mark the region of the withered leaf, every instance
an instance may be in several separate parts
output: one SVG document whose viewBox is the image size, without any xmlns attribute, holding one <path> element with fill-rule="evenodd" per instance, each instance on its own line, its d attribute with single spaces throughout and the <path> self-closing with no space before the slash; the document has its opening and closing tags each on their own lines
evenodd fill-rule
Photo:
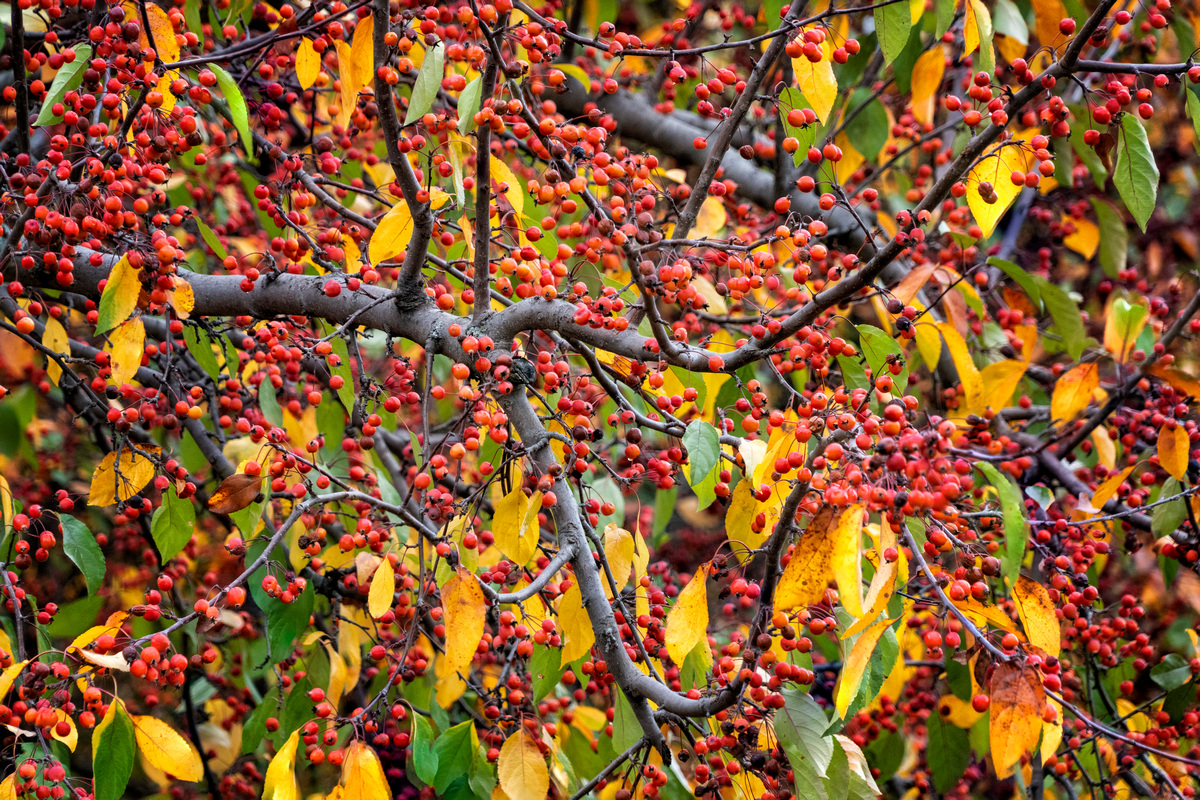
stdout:
<svg viewBox="0 0 1200 800">
<path fill-rule="evenodd" d="M 243 473 L 235 473 L 224 480 L 208 502 L 208 506 L 212 511 L 222 514 L 230 514 L 242 510 L 254 502 L 260 491 L 264 480 L 262 476 L 253 476 Z"/>
</svg>

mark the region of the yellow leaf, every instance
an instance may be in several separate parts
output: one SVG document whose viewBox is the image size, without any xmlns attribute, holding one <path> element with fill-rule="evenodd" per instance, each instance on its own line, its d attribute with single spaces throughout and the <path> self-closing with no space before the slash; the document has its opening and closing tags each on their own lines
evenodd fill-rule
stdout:
<svg viewBox="0 0 1200 800">
<path fill-rule="evenodd" d="M 351 48 L 352 69 L 354 73 L 356 89 L 371 86 L 374 79 L 375 62 L 373 45 L 374 15 L 369 15 L 358 20 L 353 36 Z"/>
<path fill-rule="evenodd" d="M 948 695 L 939 699 L 938 706 L 938 712 L 944 720 L 960 728 L 969 729 L 984 715 L 980 712 L 976 712 L 970 703 L 952 695 Z"/>
<path fill-rule="evenodd" d="M 979 30 L 980 26 L 979 16 L 985 16 L 985 27 L 991 28 L 990 15 L 986 7 L 974 0 L 965 0 L 966 12 L 964 26 L 964 55 L 969 55 L 979 48 L 981 42 Z"/>
<path fill-rule="evenodd" d="M 823 43 L 820 61 L 813 63 L 804 57 L 792 59 L 793 69 L 797 79 L 797 86 L 823 125 L 832 111 L 838 92 L 837 80 L 832 69 L 832 57 L 833 49 L 831 39 L 827 37 Z"/>
<path fill-rule="evenodd" d="M 3 698 L 8 692 L 23 668 L 29 663 L 29 659 L 14 663 L 0 674 L 0 698 Z"/>
<path fill-rule="evenodd" d="M 91 627 L 86 631 L 75 638 L 67 649 L 68 653 L 73 649 L 82 648 L 91 644 L 102 635 L 107 634 L 116 636 L 121 627 L 128 618 L 128 612 L 118 611 L 110 615 L 104 624 Z"/>
<path fill-rule="evenodd" d="M 849 182 L 856 170 L 864 163 L 865 158 L 854 146 L 848 135 L 843 131 L 836 136 L 834 142 L 843 152 L 842 157 L 835 165 L 835 177 L 841 183 Z"/>
<path fill-rule="evenodd" d="M 1097 455 L 1098 462 L 1109 470 L 1115 469 L 1116 457 L 1116 448 L 1106 428 L 1100 426 L 1093 430 L 1091 436 Z"/>
<path fill-rule="evenodd" d="M 1017 629 L 1011 618 L 1006 615 L 1002 610 L 994 606 L 988 605 L 969 596 L 962 601 L 952 601 L 954 605 L 978 626 L 990 625 L 1009 632 L 1017 633 Z"/>
<path fill-rule="evenodd" d="M 374 749 L 359 740 L 353 740 L 346 749 L 341 775 L 342 800 L 376 800 L 392 796 L 379 758 Z"/>
<path fill-rule="evenodd" d="M 125 447 L 121 450 L 119 456 L 116 451 L 108 453 L 94 471 L 89 494 L 89 505 L 98 506 L 113 505 L 118 499 L 127 500 L 142 489 L 154 476 L 156 468 L 154 462 L 147 455 L 157 455 L 160 449 L 156 447 L 142 446 L 138 449 Z"/>
<path fill-rule="evenodd" d="M 1087 407 L 1095 390 L 1099 385 L 1099 366 L 1093 362 L 1078 365 L 1062 375 L 1055 384 L 1051 399 L 1051 419 L 1056 422 L 1069 422 Z"/>
<path fill-rule="evenodd" d="M 7 479 L 0 475 L 0 512 L 3 516 L 0 520 L 0 530 L 6 530 L 11 528 L 15 514 L 15 509 L 12 491 Z"/>
<path fill-rule="evenodd" d="M 857 638 L 843 666 L 836 690 L 835 703 L 839 714 L 844 716 L 851 702 L 858 692 L 872 655 L 880 638 L 894 620 L 885 618 L 870 627 Z M 884 667 L 890 670 L 891 665 L 884 664 Z"/>
<path fill-rule="evenodd" d="M 583 604 L 580 590 L 576 583 L 560 598 L 558 610 L 558 623 L 562 633 L 563 645 L 560 655 L 560 662 L 564 667 L 589 652 L 595 641 L 595 633 L 590 619 Z"/>
<path fill-rule="evenodd" d="M 525 198 L 523 189 L 518 180 L 506 163 L 494 156 L 490 156 L 490 172 L 493 184 L 507 184 L 507 188 L 503 192 L 509 203 L 520 218 L 523 214 Z"/>
<path fill-rule="evenodd" d="M 296 729 L 269 763 L 264 782 L 263 800 L 299 800 L 299 786 L 295 774 L 295 762 L 300 730 Z"/>
<path fill-rule="evenodd" d="M 1180 370 L 1155 364 L 1148 369 L 1149 373 L 1165 381 L 1183 393 L 1193 397 L 1200 397 L 1200 381 L 1185 373 Z"/>
<path fill-rule="evenodd" d="M 678 595 L 674 605 L 667 616 L 664 642 L 671 659 L 678 665 L 682 665 L 687 655 L 699 644 L 706 641 L 709 618 L 706 586 L 709 564 L 705 563 L 697 569 L 691 580 Z"/>
<path fill-rule="evenodd" d="M 395 591 L 395 572 L 388 558 L 384 557 L 380 562 L 374 574 L 368 596 L 368 608 L 372 617 L 378 619 L 391 609 Z"/>
<path fill-rule="evenodd" d="M 295 56 L 296 61 L 295 68 L 298 80 L 302 89 L 306 90 L 310 88 L 316 80 L 320 72 L 321 66 L 321 59 L 314 49 L 312 40 L 305 36 L 298 47 Z"/>
<path fill-rule="evenodd" d="M 1061 0 L 1032 0 L 1032 5 L 1035 13 L 1036 31 L 1039 42 L 1043 47 L 1052 48 L 1056 45 L 1060 46 L 1065 43 L 1066 37 L 1062 36 L 1059 25 L 1061 21 L 1069 17 Z"/>
<path fill-rule="evenodd" d="M 179 61 L 180 47 L 175 37 L 173 26 L 167 13 L 160 7 L 147 3 L 145 8 L 155 51 L 161 60 L 166 63 Z M 138 4 L 128 2 L 123 5 L 127 19 L 136 20 L 140 27 L 142 20 Z M 145 31 L 139 30 L 139 40 L 144 48 L 150 43 Z"/>
<path fill-rule="evenodd" d="M 452 671 L 464 672 L 468 670 L 483 634 L 486 610 L 486 602 L 480 586 L 472 574 L 460 566 L 453 577 L 441 587 L 441 593 L 446 633 L 445 657 Z"/>
<path fill-rule="evenodd" d="M 1028 165 L 1028 158 L 1021 146 L 1005 143 L 992 149 L 970 173 L 967 182 L 967 200 L 972 213 L 982 232 L 982 239 L 990 237 L 1000 219 L 1015 200 L 1023 188 L 1014 184 L 1011 177 L 1015 171 L 1026 173 Z M 988 204 L 979 191 L 983 183 L 991 183 L 996 201 Z M 969 1 L 968 8 L 974 8 L 978 3 Z M 968 20 L 973 18 L 968 13 Z"/>
<path fill-rule="evenodd" d="M 862 553 L 861 549 L 863 516 L 866 510 L 863 505 L 854 505 L 844 510 L 840 515 L 834 535 L 832 562 L 832 573 L 837 582 L 839 599 L 845 610 L 856 618 L 863 616 L 862 583 L 862 573 L 861 569 Z"/>
<path fill-rule="evenodd" d="M 406 250 L 413 233 L 413 218 L 407 205 L 402 199 L 380 219 L 368 245 L 368 258 L 373 265 L 395 258 Z M 441 190 L 433 189 L 430 193 L 430 205 L 433 210 L 439 208 L 449 200 L 449 195 Z"/>
<path fill-rule="evenodd" d="M 49 351 L 66 356 L 70 356 L 69 340 L 67 332 L 63 325 L 56 319 L 48 316 L 44 329 L 42 343 Z M 62 368 L 58 361 L 48 357 L 46 371 L 49 378 L 54 385 L 58 386 L 62 373 Z"/>
<path fill-rule="evenodd" d="M 1179 425 L 1171 427 L 1165 425 L 1159 432 L 1157 443 L 1157 450 L 1160 464 L 1170 475 L 1178 480 L 1182 481 L 1186 473 L 1190 456 L 1189 437 L 1185 429 Z"/>
<path fill-rule="evenodd" d="M 519 485 L 496 503 L 493 521 L 493 533 L 495 544 L 504 556 L 519 566 L 525 566 L 536 552 L 539 538 L 538 513 L 541 507 L 541 493 L 537 492 L 531 497 L 527 497 Z"/>
<path fill-rule="evenodd" d="M 918 322 L 914 327 L 915 338 L 918 350 L 925 363 L 936 365 L 940 359 L 941 354 L 942 342 L 937 326 L 931 323 Z"/>
<path fill-rule="evenodd" d="M 852 636 L 867 628 L 886 608 L 894 592 L 904 553 L 897 548 L 896 533 L 886 521 L 881 524 L 880 542 L 877 551 L 880 556 L 880 562 L 868 590 L 864 603 L 867 609 L 860 619 L 855 622 L 841 634 L 843 638 Z M 890 561 L 882 558 L 882 553 L 891 548 L 897 549 L 897 559 Z"/>
<path fill-rule="evenodd" d="M 522 730 L 518 729 L 502 744 L 497 765 L 497 776 L 500 787 L 509 798 L 544 798 L 549 790 L 549 775 L 547 765 L 536 743 Z"/>
<path fill-rule="evenodd" d="M 727 214 L 723 203 L 720 198 L 713 196 L 705 199 L 700 207 L 693 230 L 698 237 L 702 238 L 715 236 L 725 227 L 727 220 Z"/>
<path fill-rule="evenodd" d="M 163 721 L 151 716 L 131 716 L 138 749 L 153 766 L 181 780 L 194 782 L 202 779 L 204 774 L 200 755 L 194 744 L 189 741 Z"/>
<path fill-rule="evenodd" d="M 101 296 L 100 304 L 108 304 L 111 311 L 110 317 L 110 328 L 127 320 L 136 308 L 142 287 L 138 276 L 139 270 L 131 265 L 126 255 L 113 267 Z M 104 333 L 108 328 L 98 329 L 97 333 Z"/>
<path fill-rule="evenodd" d="M 16 773 L 14 772 L 6 777 L 0 784 L 0 800 L 17 800 L 15 784 Z"/>
<path fill-rule="evenodd" d="M 1004 360 L 987 365 L 979 373 L 981 395 L 976 403 L 969 405 L 970 410 L 981 415 L 989 407 L 997 411 L 1008 406 L 1028 367 L 1027 363 L 1014 360 Z"/>
<path fill-rule="evenodd" d="M 1106 319 L 1103 346 L 1118 361 L 1123 363 L 1128 361 L 1148 320 L 1148 307 L 1144 304 L 1130 303 L 1124 298 L 1111 297 L 1104 311 Z"/>
<path fill-rule="evenodd" d="M 109 382 L 117 387 L 132 382 L 141 365 L 145 348 L 145 328 L 141 317 L 121 323 L 109 336 L 109 343 L 105 350 L 109 353 L 111 372 Z"/>
<path fill-rule="evenodd" d="M 997 662 L 994 667 L 990 684 L 990 723 L 989 728 L 992 757 L 997 777 L 1001 779 L 1011 776 L 1013 766 L 1023 754 L 1037 745 L 1042 731 L 1042 714 L 1045 707 L 1045 694 L 1041 679 L 1036 668 L 1022 663 Z"/>
<path fill-rule="evenodd" d="M 778 493 L 772 492 L 771 498 L 764 502 L 758 501 L 751 489 L 749 480 L 741 480 L 733 491 L 725 521 L 726 532 L 729 542 L 740 544 L 743 548 L 735 548 L 733 554 L 743 562 L 748 559 L 742 549 L 749 551 L 758 549 L 764 542 L 778 520 L 782 499 Z M 763 517 L 763 526 L 757 527 L 757 519 L 760 513 Z"/>
<path fill-rule="evenodd" d="M 794 608 L 810 606 L 823 601 L 829 582 L 833 578 L 832 565 L 834 538 L 838 515 L 835 509 L 827 505 L 821 507 L 807 525 L 792 553 L 778 584 L 774 604 L 774 610 L 785 612 Z"/>
<path fill-rule="evenodd" d="M 56 720 L 54 724 L 51 728 L 51 734 L 52 738 L 65 744 L 71 752 L 75 751 L 78 741 L 78 731 L 73 718 L 62 709 L 55 709 Z M 65 722 L 69 729 L 66 734 L 60 735 L 57 731 L 57 725 L 61 722 Z"/>
<path fill-rule="evenodd" d="M 173 288 L 169 293 L 169 302 L 179 319 L 187 319 L 195 305 L 195 297 L 191 283 L 176 275 L 173 279 Z"/>
<path fill-rule="evenodd" d="M 358 89 L 351 45 L 343 40 L 336 40 L 335 45 L 339 71 L 339 112 L 335 122 L 342 127 L 347 127 L 357 103 Z"/>
<path fill-rule="evenodd" d="M 634 557 L 635 544 L 632 534 L 628 531 L 619 527 L 614 523 L 610 523 L 606 526 L 604 538 L 604 553 L 618 591 L 622 590 L 629 580 Z M 607 598 L 612 599 L 612 592 L 607 579 L 603 579 L 602 584 Z"/>
<path fill-rule="evenodd" d="M 1040 648 L 1050 655 L 1057 657 L 1061 649 L 1061 632 L 1054 605 L 1045 587 L 1038 582 L 1021 575 L 1013 591 L 1013 598 L 1029 643 Z"/>
<path fill-rule="evenodd" d="M 1081 255 L 1084 259 L 1089 260 L 1094 256 L 1098 248 L 1100 240 L 1100 232 L 1098 226 L 1089 220 L 1069 218 L 1063 213 L 1062 218 L 1063 222 L 1069 221 L 1075 227 L 1075 231 L 1063 238 L 1064 245 Z"/>
<path fill-rule="evenodd" d="M 1129 476 L 1135 468 L 1135 466 L 1130 466 L 1120 472 L 1110 476 L 1097 489 L 1093 495 L 1091 501 L 1092 506 L 1097 510 L 1101 510 L 1104 506 L 1116 493 L 1121 485 Z"/>
<path fill-rule="evenodd" d="M 969 409 L 970 399 L 981 395 L 983 386 L 980 374 L 974 363 L 964 338 L 950 322 L 939 322 L 936 327 L 943 337 L 950 353 L 964 391 L 964 399 Z"/>
</svg>

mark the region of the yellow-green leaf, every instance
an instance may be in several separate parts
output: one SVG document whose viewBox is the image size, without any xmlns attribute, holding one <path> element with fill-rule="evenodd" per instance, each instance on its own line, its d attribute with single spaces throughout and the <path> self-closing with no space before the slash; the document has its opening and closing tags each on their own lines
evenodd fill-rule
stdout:
<svg viewBox="0 0 1200 800">
<path fill-rule="evenodd" d="M 843 666 L 836 691 L 835 702 L 839 714 L 844 716 L 851 702 L 858 692 L 872 655 L 880 638 L 894 620 L 885 618 L 878 621 L 861 634 L 856 640 Z"/>
<path fill-rule="evenodd" d="M 194 744 L 186 739 L 165 722 L 152 716 L 131 716 L 138 749 L 150 764 L 160 770 L 181 780 L 194 782 L 202 779 L 204 775 L 200 754 Z"/>
<path fill-rule="evenodd" d="M 709 618 L 706 586 L 709 564 L 707 563 L 697 569 L 691 580 L 678 595 L 673 606 L 667 616 L 664 642 L 671 659 L 678 665 L 682 665 L 687 655 L 702 641 L 706 641 Z"/>
<path fill-rule="evenodd" d="M 368 609 L 372 617 L 378 619 L 391 609 L 395 591 L 395 572 L 388 558 L 384 556 L 375 570 L 368 596 Z"/>
<path fill-rule="evenodd" d="M 464 672 L 468 669 L 483 634 L 486 611 L 486 602 L 479 584 L 471 573 L 460 566 L 453 577 L 441 587 L 441 591 L 446 637 L 445 657 L 452 671 Z"/>
</svg>

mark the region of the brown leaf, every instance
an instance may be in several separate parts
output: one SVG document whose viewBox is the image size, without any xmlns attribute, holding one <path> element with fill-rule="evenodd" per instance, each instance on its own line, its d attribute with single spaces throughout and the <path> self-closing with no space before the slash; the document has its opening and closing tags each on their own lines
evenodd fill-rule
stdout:
<svg viewBox="0 0 1200 800">
<path fill-rule="evenodd" d="M 229 514 L 234 513 L 247 507 L 254 502 L 260 491 L 264 480 L 262 476 L 253 476 L 243 473 L 236 473 L 223 480 L 216 492 L 208 501 L 208 506 L 212 511 L 222 514 Z"/>
</svg>

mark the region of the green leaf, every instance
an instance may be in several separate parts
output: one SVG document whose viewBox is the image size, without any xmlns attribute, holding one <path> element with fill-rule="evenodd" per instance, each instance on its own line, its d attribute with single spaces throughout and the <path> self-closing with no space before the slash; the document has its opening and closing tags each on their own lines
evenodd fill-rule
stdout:
<svg viewBox="0 0 1200 800">
<path fill-rule="evenodd" d="M 184 15 L 188 30 L 196 35 L 201 45 L 204 42 L 203 25 L 200 13 L 201 2 L 191 2 L 184 5 Z"/>
<path fill-rule="evenodd" d="M 1099 262 L 1106 275 L 1113 279 L 1117 278 L 1119 272 L 1126 268 L 1128 249 L 1128 234 L 1125 222 L 1119 212 L 1107 201 L 1094 196 L 1091 200 L 1100 233 L 1099 242 Z"/>
<path fill-rule="evenodd" d="M 1162 661 L 1150 670 L 1150 678 L 1165 690 L 1170 691 L 1186 683 L 1191 678 L 1191 670 L 1188 661 L 1178 654 L 1170 653 L 1164 657 Z"/>
<path fill-rule="evenodd" d="M 309 622 L 315 599 L 313 585 L 310 581 L 304 591 L 289 604 L 267 594 L 262 587 L 262 580 L 268 573 L 279 576 L 291 568 L 272 558 L 254 573 L 248 583 L 249 590 L 256 603 L 263 609 L 266 619 L 266 633 L 271 659 L 276 663 L 289 656 L 292 643 L 300 634 L 309 629 Z M 265 550 L 266 542 L 259 539 L 247 548 L 248 563 L 252 563 Z M 256 508 L 261 515 L 261 504 L 252 504 L 249 508 Z M 247 537 L 252 534 L 245 527 L 240 527 Z"/>
<path fill-rule="evenodd" d="M 695 420 L 688 425 L 681 440 L 688 452 L 688 463 L 684 465 L 687 480 L 694 489 L 712 474 L 717 468 L 720 458 L 720 434 L 714 426 L 702 420 Z"/>
<path fill-rule="evenodd" d="M 96 623 L 97 617 L 106 599 L 100 594 L 93 594 L 59 606 L 59 610 L 47 628 L 48 635 L 53 638 L 72 639 L 81 634 Z"/>
<path fill-rule="evenodd" d="M 947 684 L 954 696 L 965 702 L 971 700 L 973 687 L 970 668 L 967 664 L 959 663 L 948 650 L 945 655 L 945 672 Z"/>
<path fill-rule="evenodd" d="M 793 162 L 795 166 L 800 166 L 806 159 L 808 150 L 815 142 L 821 126 L 819 122 L 808 125 L 794 126 L 787 122 L 787 112 L 793 109 L 812 109 L 810 105 L 798 88 L 784 88 L 780 94 L 779 109 L 786 135 L 795 138 L 799 143 L 799 147 L 793 155 Z"/>
<path fill-rule="evenodd" d="M 834 740 L 824 735 L 830 721 L 810 695 L 789 689 L 783 692 L 785 699 L 785 707 L 778 710 L 775 716 L 776 737 L 793 770 L 796 796 L 816 800 L 828 800 L 823 780 L 833 756 Z"/>
<path fill-rule="evenodd" d="M 1078 123 L 1071 125 L 1071 131 L 1069 136 L 1073 149 L 1086 166 L 1095 186 L 1103 188 L 1107 180 L 1108 172 L 1095 149 L 1084 141 L 1084 134 L 1087 129 L 1097 129 L 1101 128 L 1092 117 L 1089 109 L 1086 105 L 1071 106 L 1071 111 Z"/>
<path fill-rule="evenodd" d="M 865 371 L 860 363 L 854 357 L 838 356 L 836 358 L 842 374 L 842 379 L 848 389 L 853 390 L 857 389 L 870 390 L 871 382 L 867 379 Z"/>
<path fill-rule="evenodd" d="M 764 5 L 765 24 L 769 30 L 778 30 L 784 9 L 789 6 L 783 0 L 765 0 Z"/>
<path fill-rule="evenodd" d="M 85 577 L 88 594 L 94 593 L 102 587 L 106 573 L 106 564 L 104 555 L 92 531 L 81 521 L 73 516 L 61 515 L 60 522 L 62 527 L 64 552 L 81 571 Z"/>
<path fill-rule="evenodd" d="M 873 162 L 886 143 L 890 130 L 886 109 L 871 90 L 863 88 L 855 91 L 850 100 L 848 113 L 854 113 L 854 109 L 860 109 L 845 127 L 845 132 L 849 141 L 868 162 Z"/>
<path fill-rule="evenodd" d="M 1117 157 L 1113 169 L 1113 181 L 1126 206 L 1144 232 L 1148 221 L 1156 206 L 1159 172 L 1143 126 L 1134 114 L 1127 113 L 1122 116 L 1120 142 L 1117 147 Z"/>
<path fill-rule="evenodd" d="M 450 784 L 459 777 L 468 773 L 474 760 L 476 735 L 473 721 L 467 720 L 447 730 L 436 739 L 434 750 L 438 765 L 433 785 L 437 794 L 442 795 Z"/>
<path fill-rule="evenodd" d="M 460 94 L 457 107 L 459 120 L 458 127 L 458 132 L 464 135 L 471 133 L 476 127 L 474 116 L 479 110 L 481 105 L 482 76 L 478 76 L 467 84 Z"/>
<path fill-rule="evenodd" d="M 1195 91 L 1185 85 L 1185 95 L 1187 112 L 1192 122 L 1196 136 L 1192 142 L 1199 153 L 1200 151 L 1200 100 Z"/>
<path fill-rule="evenodd" d="M 220 241 L 213 230 L 204 222 L 198 218 L 195 218 L 201 237 L 219 259 L 224 260 L 228 255 L 228 251 Z"/>
<path fill-rule="evenodd" d="M 133 724 L 122 704 L 114 699 L 110 709 L 111 717 L 106 725 L 102 720 L 93 739 L 93 768 L 95 800 L 119 800 L 123 797 L 132 772 L 136 753 L 136 742 Z"/>
<path fill-rule="evenodd" d="M 949 29 L 955 18 L 957 4 L 956 0 L 936 0 L 936 19 L 934 35 L 939 40 L 948 29 Z"/>
<path fill-rule="evenodd" d="M 1015 584 L 1027 548 L 1028 532 L 1023 499 L 1019 489 L 1010 477 L 1003 474 L 993 465 L 987 462 L 977 462 L 976 466 L 988 481 L 996 490 L 1000 501 L 1005 537 L 1005 545 L 1000 555 L 1003 575 L 1006 581 L 1010 586 Z"/>
<path fill-rule="evenodd" d="M 553 690 L 567 669 L 560 664 L 560 652 L 557 648 L 553 648 L 543 645 L 535 645 L 529 668 L 532 681 L 532 688 L 533 702 L 538 703 L 549 693 Z"/>
<path fill-rule="evenodd" d="M 1079 307 L 1061 286 L 1050 282 L 1041 276 L 1033 276 L 1038 285 L 1043 303 L 1050 313 L 1065 348 L 1073 360 L 1078 360 L 1086 345 L 1086 333 Z"/>
<path fill-rule="evenodd" d="M 338 336 L 329 341 L 333 348 L 333 353 L 340 357 L 339 365 L 330 367 L 332 374 L 342 377 L 343 385 L 335 391 L 347 411 L 353 412 L 356 399 L 353 376 L 350 366 L 350 358 L 347 343 L 342 337 Z"/>
<path fill-rule="evenodd" d="M 1155 506 L 1152 515 L 1151 532 L 1157 539 L 1169 534 L 1178 528 L 1187 518 L 1187 510 L 1183 499 L 1178 499 Z M 1178 495 L 1182 487 L 1174 477 L 1168 477 L 1159 495 L 1159 499 L 1165 499 Z"/>
<path fill-rule="evenodd" d="M 278 402 L 275 389 L 269 378 L 265 378 L 259 387 L 258 396 L 260 409 L 265 419 L 274 427 L 283 427 L 283 421 L 282 410 Z"/>
<path fill-rule="evenodd" d="M 180 499 L 173 489 L 164 490 L 162 505 L 154 513 L 151 524 L 151 534 L 159 550 L 161 561 L 164 565 L 177 555 L 187 544 L 193 534 L 195 522 L 195 510 L 191 499 Z"/>
<path fill-rule="evenodd" d="M 445 47 L 439 44 L 428 49 L 425 54 L 424 60 L 414 84 L 404 123 L 406 126 L 414 123 L 430 110 L 440 88 L 444 74 Z"/>
<path fill-rule="evenodd" d="M 265 723 L 267 718 L 273 715 L 275 711 L 274 702 L 268 703 L 265 697 L 254 709 L 246 719 L 243 728 L 241 750 L 243 755 L 255 752 L 265 737 L 266 733 Z"/>
<path fill-rule="evenodd" d="M 933 777 L 934 787 L 942 794 L 948 794 L 963 775 L 971 760 L 971 749 L 968 732 L 945 721 L 936 709 L 926 720 L 928 743 L 926 750 L 926 759 Z"/>
<path fill-rule="evenodd" d="M 211 341 L 201 328 L 191 325 L 184 325 L 183 335 L 188 352 L 195 358 L 198 365 L 214 380 L 218 379 L 220 374 L 220 368 L 211 347 Z"/>
<path fill-rule="evenodd" d="M 83 44 L 74 46 L 75 56 L 73 61 L 65 64 L 56 74 L 43 102 L 38 116 L 33 125 L 40 126 L 55 124 L 62 121 L 62 117 L 53 113 L 53 106 L 57 103 L 62 102 L 66 94 L 78 88 L 82 83 L 85 71 L 91 59 L 92 49 L 90 45 Z"/>
<path fill-rule="evenodd" d="M 904 364 L 902 351 L 895 339 L 879 328 L 869 325 L 863 324 L 857 326 L 863 356 L 871 369 L 873 379 L 885 375 L 893 375 L 887 365 L 887 356 L 899 356 Z M 894 386 L 892 394 L 903 395 L 907 387 L 908 375 L 908 368 L 906 364 L 899 374 L 893 376 Z"/>
<path fill-rule="evenodd" d="M 891 64 L 900 54 L 908 42 L 911 26 L 911 12 L 909 6 L 903 3 L 891 3 L 876 8 L 874 12 L 875 25 L 879 42 L 884 58 L 884 66 Z"/>
<path fill-rule="evenodd" d="M 217 79 L 217 84 L 226 100 L 232 120 L 242 142 L 242 146 L 248 155 L 252 155 L 254 151 L 253 140 L 249 125 L 249 110 L 245 99 L 235 79 L 221 67 L 214 63 L 210 63 L 206 66 L 213 71 Z"/>
<path fill-rule="evenodd" d="M 1042 305 L 1041 291 L 1037 283 L 1031 275 L 1015 263 L 996 257 L 990 257 L 987 262 L 989 265 L 997 267 L 1018 285 L 1039 309 Z"/>
<path fill-rule="evenodd" d="M 642 738 L 642 730 L 629 701 L 622 690 L 614 689 L 613 694 L 613 708 L 614 712 L 612 740 L 614 750 L 618 753 L 623 752 Z"/>
<path fill-rule="evenodd" d="M 652 536 L 657 536 L 665 530 L 673 515 L 678 496 L 678 486 L 674 486 L 666 490 L 659 489 L 655 495 L 654 516 L 651 530 Z"/>
<path fill-rule="evenodd" d="M 1028 26 L 1019 9 L 1011 0 L 996 0 L 992 12 L 993 27 L 995 32 L 1009 37 L 1024 45 L 1028 45 Z"/>
<path fill-rule="evenodd" d="M 432 724 L 424 715 L 412 711 L 410 716 L 411 720 L 410 740 L 411 750 L 410 755 L 413 771 L 422 782 L 427 785 L 432 785 L 437 775 L 439 762 L 434 746 L 435 739 Z"/>
</svg>

